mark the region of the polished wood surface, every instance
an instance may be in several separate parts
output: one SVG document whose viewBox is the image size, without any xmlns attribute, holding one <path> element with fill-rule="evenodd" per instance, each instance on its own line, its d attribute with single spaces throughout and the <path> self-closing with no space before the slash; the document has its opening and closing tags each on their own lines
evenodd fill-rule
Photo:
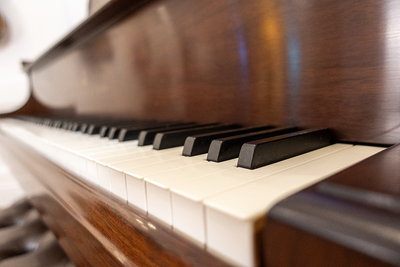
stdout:
<svg viewBox="0 0 400 267">
<path fill-rule="evenodd" d="M 268 237 L 264 247 L 266 266 L 277 267 L 300 267 L 304 266 L 313 267 L 318 267 L 322 266 L 331 267 L 341 266 L 364 267 L 385 267 L 394 266 L 345 247 L 320 237 L 298 229 L 297 228 L 288 226 L 274 220 L 269 220 L 268 225 L 271 231 L 268 232 Z"/>
<path fill-rule="evenodd" d="M 355 190 L 363 190 L 396 198 L 400 198 L 400 144 L 387 149 L 384 153 L 381 153 L 362 162 L 355 167 L 347 169 L 336 175 L 328 179 L 325 183 L 333 184 L 337 186 L 341 186 L 351 188 Z M 347 178 L 352 176 L 352 179 Z"/>
<path fill-rule="evenodd" d="M 288 198 L 275 205 L 266 219 L 266 229 L 263 240 L 264 258 L 266 266 L 393 266 L 400 266 L 400 241 L 398 237 L 400 216 L 400 175 L 400 145 L 396 145 L 383 151 Z"/>
<path fill-rule="evenodd" d="M 45 58 L 52 59 L 54 55 L 57 60 L 39 60 L 30 70 L 32 75 L 35 95 L 43 103 L 52 108 L 71 108 L 78 114 L 111 114 L 124 117 L 209 122 L 213 121 L 242 123 L 246 125 L 263 124 L 312 126 L 327 127 L 334 130 L 336 139 L 382 143 L 395 143 L 399 141 L 400 131 L 398 76 L 400 17 L 400 2 L 385 0 L 371 1 L 357 0 L 345 1 L 323 0 L 295 1 L 261 0 L 182 1 L 176 0 L 156 1 L 120 1 L 110 1 L 113 11 L 133 6 L 131 13 L 120 18 L 114 17 L 110 23 L 103 27 L 96 28 L 97 34 L 89 37 L 85 32 L 85 25 L 56 46 Z M 90 29 L 92 20 L 103 17 L 107 19 L 107 11 L 97 13 L 86 25 Z M 58 52 L 69 50 L 68 54 Z"/>
<path fill-rule="evenodd" d="M 0 145 L 8 164 L 23 187 L 32 203 L 43 216 L 44 221 L 57 237 L 64 250 L 77 266 L 225 266 L 227 265 L 209 254 L 203 249 L 196 246 L 159 223 L 150 219 L 111 194 L 68 173 L 31 149 L 21 144 L 9 136 L 0 133 Z"/>
</svg>

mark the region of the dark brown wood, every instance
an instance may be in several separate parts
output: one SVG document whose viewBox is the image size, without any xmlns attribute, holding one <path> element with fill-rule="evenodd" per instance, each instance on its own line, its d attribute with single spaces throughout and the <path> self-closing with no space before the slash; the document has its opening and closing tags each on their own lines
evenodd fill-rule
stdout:
<svg viewBox="0 0 400 267">
<path fill-rule="evenodd" d="M 31 149 L 21 144 L 11 137 L 0 134 L 0 140 L 2 151 L 6 153 L 8 162 L 17 177 L 34 205 L 43 216 L 45 222 L 56 235 L 67 254 L 78 266 L 226 266 L 226 264 L 215 258 L 202 249 L 194 245 L 164 226 L 129 206 L 109 193 L 74 176 L 55 165 Z"/>
<path fill-rule="evenodd" d="M 376 155 L 361 162 L 355 166 L 347 169 L 333 176 L 326 181 L 326 183 L 330 183 L 338 186 L 342 186 L 352 188 L 356 190 L 366 190 L 371 192 L 378 193 L 393 197 L 399 198 L 400 194 L 400 145 L 396 145 Z"/>
<path fill-rule="evenodd" d="M 396 145 L 334 175 L 319 183 L 276 204 L 269 213 L 264 234 L 264 253 L 265 265 L 271 266 L 400 266 L 400 242 L 395 233 L 399 233 L 400 209 L 400 145 Z"/>
<path fill-rule="evenodd" d="M 375 1 L 353 0 L 349 1 L 317 0 L 306 1 L 298 0 L 260 0 L 182 1 L 178 0 L 152 1 L 145 5 L 136 5 L 139 1 L 110 1 L 110 9 L 104 9 L 57 45 L 31 68 L 35 94 L 47 105 L 55 108 L 70 107 L 80 114 L 110 114 L 132 118 L 211 122 L 238 123 L 246 125 L 269 124 L 280 126 L 298 125 L 306 127 L 325 127 L 333 129 L 336 138 L 344 140 L 389 143 L 399 142 L 400 130 L 398 76 L 398 63 L 399 56 L 397 42 L 399 27 L 397 12 L 400 8 L 400 1 Z M 96 27 L 91 23 L 127 7 L 127 2 L 132 2 L 135 7 L 131 13 L 118 20 L 113 18 L 106 26 Z M 90 34 L 85 30 L 95 27 L 96 36 Z M 58 60 L 52 61 L 54 55 Z"/>
<path fill-rule="evenodd" d="M 270 218 L 265 226 L 269 229 L 267 241 L 263 244 L 266 253 L 264 257 L 267 259 L 266 266 L 273 267 L 298 267 L 302 266 L 313 267 L 325 266 L 328 267 L 343 266 L 366 267 L 383 267 L 394 266 L 382 262 L 359 252 L 350 250 L 340 245 L 330 242 L 325 239 L 319 237 L 292 227 L 283 224 Z"/>
</svg>

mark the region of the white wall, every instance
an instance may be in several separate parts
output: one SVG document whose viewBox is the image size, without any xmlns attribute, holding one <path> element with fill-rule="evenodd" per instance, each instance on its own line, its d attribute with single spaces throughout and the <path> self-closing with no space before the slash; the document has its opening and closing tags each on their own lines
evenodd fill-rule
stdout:
<svg viewBox="0 0 400 267">
<path fill-rule="evenodd" d="M 21 60 L 33 61 L 83 20 L 88 15 L 88 0 L 0 0 L 0 10 L 3 14 L 6 20 L 7 28 L 5 33 L 0 40 L 0 113 L 6 113 L 14 111 L 23 105 L 28 99 L 30 94 L 28 84 L 28 80 L 22 69 Z M 7 166 L 2 159 L 0 154 L 0 209 L 9 206 L 16 200 L 24 195 L 23 190 L 15 179 Z"/>
<path fill-rule="evenodd" d="M 22 69 L 21 60 L 33 61 L 49 48 L 63 37 L 67 33 L 87 17 L 88 11 L 88 0 L 0 0 L 0 9 L 6 20 L 6 31 L 0 40 L 0 113 L 7 113 L 19 108 L 26 102 L 30 95 L 27 78 Z"/>
</svg>

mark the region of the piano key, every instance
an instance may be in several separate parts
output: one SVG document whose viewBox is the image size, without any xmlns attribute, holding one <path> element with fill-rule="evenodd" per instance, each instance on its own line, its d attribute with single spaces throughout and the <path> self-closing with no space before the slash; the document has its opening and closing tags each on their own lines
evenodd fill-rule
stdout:
<svg viewBox="0 0 400 267">
<path fill-rule="evenodd" d="M 120 142 L 125 141 L 134 140 L 138 139 L 140 131 L 153 129 L 165 127 L 166 128 L 181 125 L 181 123 L 173 122 L 159 122 L 157 123 L 149 124 L 141 126 L 137 126 L 124 128 L 121 129 L 118 136 L 118 139 Z"/>
<path fill-rule="evenodd" d="M 109 129 L 108 138 L 111 139 L 118 139 L 121 129 L 126 128 L 134 127 L 145 126 L 154 124 L 158 124 L 161 122 L 151 121 L 143 121 L 145 122 L 141 122 L 127 123 L 126 125 L 114 126 Z"/>
<path fill-rule="evenodd" d="M 258 169 L 252 170 L 241 168 L 234 168 L 224 171 L 179 183 L 170 186 L 172 206 L 172 216 L 173 228 L 193 239 L 201 245 L 205 245 L 205 225 L 198 222 L 204 222 L 204 213 L 202 207 L 202 200 L 208 197 L 252 181 L 256 180 L 269 175 L 275 174 L 327 155 L 352 147 L 352 145 L 344 144 L 335 144 L 330 146 L 317 150 L 267 166 Z M 198 224 L 193 222 L 189 223 L 185 218 L 185 213 L 193 220 L 197 220 Z M 187 209 L 184 207 L 192 207 L 193 209 Z"/>
<path fill-rule="evenodd" d="M 82 123 L 80 126 L 80 132 L 85 133 L 87 132 L 89 125 L 88 123 Z"/>
<path fill-rule="evenodd" d="M 94 143 L 89 146 L 85 146 L 81 144 L 78 146 L 76 145 L 73 149 L 69 149 L 78 155 L 85 158 L 98 158 L 105 157 L 120 153 L 128 153 L 137 148 L 137 140 L 133 140 L 122 144 L 117 142 L 103 143 Z"/>
<path fill-rule="evenodd" d="M 98 165 L 100 164 L 104 165 L 109 164 L 127 162 L 132 161 L 142 155 L 142 157 L 148 156 L 145 154 L 151 155 L 155 155 L 150 152 L 152 151 L 151 147 L 139 147 L 144 149 L 140 149 L 136 146 L 123 150 L 116 150 L 111 152 L 113 153 L 108 153 L 108 155 L 105 159 L 102 155 L 107 153 L 93 154 L 95 155 L 88 155 L 84 157 L 86 162 L 87 170 L 88 172 L 90 167 L 92 169 L 91 173 L 94 175 L 99 175 L 98 171 L 95 170 L 99 168 Z M 104 158 L 107 163 L 102 162 Z"/>
<path fill-rule="evenodd" d="M 204 162 L 202 163 L 196 163 L 192 165 L 189 165 L 189 167 L 182 167 L 173 169 L 168 171 L 162 170 L 164 172 L 160 173 L 146 176 L 144 179 L 146 183 L 145 186 L 146 187 L 151 184 L 153 185 L 157 183 L 153 183 L 147 182 L 147 178 L 149 178 L 162 175 L 163 174 L 170 173 L 171 171 L 171 175 L 174 171 L 178 174 L 178 170 L 184 170 L 187 168 L 195 166 L 199 166 L 203 164 L 209 164 L 220 165 L 212 162 Z M 233 169 L 237 171 L 240 170 L 244 171 L 248 173 L 259 172 L 257 171 L 261 170 L 265 168 L 268 168 L 275 165 L 280 163 L 279 161 L 278 163 L 272 164 L 266 167 L 262 167 L 258 169 L 254 170 L 240 169 L 242 168 L 227 167 Z M 68 140 L 63 137 L 59 138 L 61 139 L 55 138 L 57 140 L 62 140 L 62 142 L 67 142 L 68 144 Z M 228 261 L 237 265 L 235 259 L 228 259 Z M 217 252 L 213 251 L 213 253 L 220 255 L 223 255 L 219 252 Z M 41 146 L 36 143 L 38 142 L 33 142 L 35 143 L 35 147 L 39 147 Z M 309 154 L 309 153 L 301 155 L 297 157 L 302 157 Z M 53 129 L 55 130 L 50 129 L 50 130 L 55 132 L 60 130 Z M 248 250 L 245 246 L 242 250 Z M 163 151 L 151 151 L 154 152 L 165 152 Z M 242 229 L 241 228 L 241 233 L 244 233 Z M 88 150 L 94 149 L 92 148 L 88 148 Z M 53 152 L 45 152 L 50 154 Z M 230 161 L 233 163 L 235 160 Z M 288 161 L 292 159 L 289 159 L 285 161 Z M 181 149 L 183 148 L 179 148 L 177 150 Z M 225 162 L 223 163 L 229 163 L 227 162 L 229 161 Z M 224 172 L 226 171 L 222 171 L 220 173 Z M 223 256 L 221 257 L 225 257 L 227 256 Z M 161 185 L 160 187 L 157 188 L 161 188 Z M 82 149 L 85 150 L 85 149 L 86 148 Z M 42 139 L 37 139 L 40 140 Z M 98 153 L 93 153 L 96 154 Z M 263 179 L 265 178 L 260 178 Z M 229 189 L 232 190 L 234 189 Z M 230 190 L 226 191 L 227 192 Z M 161 191 L 164 192 L 166 191 Z M 181 230 L 176 230 L 179 231 Z"/>
<path fill-rule="evenodd" d="M 240 126 L 234 124 L 230 125 L 219 125 L 200 127 L 190 129 L 171 131 L 173 132 L 158 133 L 155 137 L 153 145 L 153 148 L 157 150 L 169 148 L 183 145 L 187 137 L 193 135 L 208 133 L 226 130 L 231 129 L 239 128 Z"/>
<path fill-rule="evenodd" d="M 251 141 L 271 137 L 296 131 L 299 129 L 296 127 L 291 128 L 279 128 L 252 133 L 240 135 L 218 139 L 212 141 L 208 153 L 207 160 L 212 161 L 219 162 L 239 157 L 240 150 L 243 144 Z"/>
<path fill-rule="evenodd" d="M 166 150 L 160 151 L 152 150 L 144 151 L 140 151 L 132 152 L 127 154 L 117 155 L 110 157 L 106 158 L 102 158 L 98 160 L 96 160 L 96 164 L 99 183 L 100 186 L 110 191 L 111 191 L 110 182 L 110 176 L 109 165 L 114 163 L 123 162 L 129 160 L 134 160 L 140 158 L 151 156 L 159 154 L 175 152 L 175 153 L 179 154 L 182 148 L 178 148 L 174 148 Z"/>
<path fill-rule="evenodd" d="M 152 152 L 152 151 L 151 147 L 140 147 L 136 146 L 124 149 L 119 149 L 106 152 L 108 153 L 98 153 L 86 155 L 83 155 L 82 158 L 84 158 L 86 162 L 86 167 L 87 175 L 90 177 L 99 177 L 97 160 L 103 158 L 104 154 L 108 154 L 108 156 L 117 155 L 120 157 L 120 161 L 113 161 L 113 163 L 116 162 L 120 162 L 137 158 L 139 158 L 139 152 L 141 156 L 142 157 L 146 156 L 143 154 L 146 152 Z M 149 153 L 149 156 L 154 154 Z M 137 153 L 133 153 L 134 150 Z"/>
<path fill-rule="evenodd" d="M 111 128 L 116 127 L 124 127 L 130 125 L 132 125 L 136 123 L 145 122 L 143 121 L 132 120 L 128 121 L 123 121 L 115 123 L 111 123 L 106 125 L 102 125 L 99 133 L 100 137 L 108 137 L 109 133 Z"/>
<path fill-rule="evenodd" d="M 148 175 L 143 177 L 145 182 L 147 209 L 149 216 L 156 218 L 171 226 L 172 224 L 172 209 L 170 189 L 172 185 L 195 179 L 204 176 L 224 171 L 231 169 L 235 170 L 237 161 L 238 160 L 234 159 L 219 163 L 204 161 L 199 163 L 187 166 L 181 166 L 178 168 L 154 174 Z M 130 179 L 134 179 L 133 175 Z"/>
<path fill-rule="evenodd" d="M 261 126 L 259 127 L 251 127 L 229 130 L 213 133 L 204 134 L 192 136 L 187 137 L 185 141 L 183 150 L 182 155 L 187 156 L 193 156 L 203 154 L 208 152 L 210 144 L 211 144 L 212 140 L 231 136 L 249 133 L 254 132 L 261 131 L 273 128 L 272 126 Z"/>
<path fill-rule="evenodd" d="M 63 121 L 62 125 L 61 126 L 62 129 L 67 130 L 68 130 L 69 125 L 71 125 L 71 122 L 69 121 Z"/>
<path fill-rule="evenodd" d="M 105 135 L 101 136 L 100 133 L 101 131 L 105 125 L 112 125 L 110 126 L 119 125 L 125 123 L 137 123 L 137 121 L 119 120 L 114 120 L 110 121 L 102 122 L 98 123 L 96 122 L 89 125 L 87 132 L 87 134 L 92 135 L 94 135 L 99 134 L 102 138 Z"/>
<path fill-rule="evenodd" d="M 128 203 L 133 205 L 143 210 L 143 211 L 147 211 L 146 191 L 144 177 L 163 172 L 179 168 L 186 166 L 190 166 L 206 161 L 205 155 L 201 155 L 193 157 L 183 157 L 181 156 L 169 159 L 168 159 L 151 164 L 148 165 L 144 164 L 141 166 L 136 167 L 127 169 L 124 172 L 126 181 L 127 193 L 127 197 Z"/>
<path fill-rule="evenodd" d="M 75 144 L 75 147 L 73 147 L 74 151 L 78 153 L 86 154 L 105 153 L 109 152 L 111 150 L 122 150 L 137 146 L 137 140 L 133 140 L 122 144 L 118 142 L 107 140 L 100 140 L 105 142 L 100 142 L 96 143 L 94 142 L 91 144 L 86 145 L 81 143 L 82 144 Z"/>
<path fill-rule="evenodd" d="M 79 130 L 83 133 L 88 133 L 91 126 L 91 125 L 95 126 L 94 125 L 111 123 L 115 120 L 108 118 L 109 119 L 103 118 L 91 118 L 93 119 L 88 119 L 82 122 L 81 126 L 81 130 Z"/>
<path fill-rule="evenodd" d="M 144 130 L 140 132 L 138 139 L 139 140 L 138 145 L 141 146 L 149 145 L 153 144 L 155 136 L 157 133 L 162 132 L 187 129 L 197 127 L 199 127 L 199 125 L 194 123 L 188 123 L 177 126 L 169 127 L 167 129 L 163 128 L 158 128 L 150 130 Z"/>
<path fill-rule="evenodd" d="M 268 138 L 250 142 L 243 145 L 240 151 L 238 163 L 238 167 L 253 169 L 270 164 L 295 156 L 332 144 L 329 129 L 318 129 L 316 130 L 306 130 Z"/>
<path fill-rule="evenodd" d="M 254 256 L 255 252 L 254 243 L 255 224 L 258 219 L 265 215 L 272 206 L 280 200 L 313 184 L 376 153 L 380 152 L 384 148 L 368 146 L 355 146 L 348 149 L 340 151 L 288 170 L 248 183 L 243 186 L 235 188 L 220 194 L 209 197 L 204 201 L 206 212 L 205 216 L 207 231 L 207 250 L 228 260 L 234 265 L 251 266 L 255 266 L 255 261 Z"/>
<path fill-rule="evenodd" d="M 72 125 L 70 130 L 74 132 L 79 131 L 81 131 L 81 125 L 83 124 L 76 122 L 74 123 L 72 124 L 74 125 Z"/>
<path fill-rule="evenodd" d="M 60 128 L 62 124 L 62 121 L 60 120 L 54 120 L 56 121 L 52 121 L 51 126 L 51 127 L 56 128 Z"/>
<path fill-rule="evenodd" d="M 118 125 L 110 127 L 109 131 L 107 136 L 108 136 L 109 139 L 118 139 L 119 134 L 122 129 L 125 128 L 136 127 L 150 125 L 157 125 L 161 123 L 165 123 L 167 122 L 151 121 L 135 121 L 137 122 L 128 123 L 120 125 Z"/>
<path fill-rule="evenodd" d="M 111 192 L 118 196 L 127 202 L 126 180 L 124 171 L 128 169 L 148 165 L 155 164 L 159 164 L 163 162 L 182 157 L 180 152 L 182 148 L 179 149 L 172 149 L 168 151 L 168 153 L 157 154 L 153 156 L 144 157 L 136 159 L 109 164 L 108 166 L 111 188 Z M 146 147 L 137 147 L 140 148 L 148 148 Z"/>
</svg>

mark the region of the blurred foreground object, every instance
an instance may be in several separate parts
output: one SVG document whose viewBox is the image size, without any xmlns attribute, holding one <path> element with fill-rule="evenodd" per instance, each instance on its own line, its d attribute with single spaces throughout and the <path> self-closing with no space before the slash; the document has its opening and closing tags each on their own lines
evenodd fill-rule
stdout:
<svg viewBox="0 0 400 267">
<path fill-rule="evenodd" d="M 5 26 L 5 20 L 1 12 L 0 13 L 0 38 L 1 38 L 4 32 Z"/>
</svg>

